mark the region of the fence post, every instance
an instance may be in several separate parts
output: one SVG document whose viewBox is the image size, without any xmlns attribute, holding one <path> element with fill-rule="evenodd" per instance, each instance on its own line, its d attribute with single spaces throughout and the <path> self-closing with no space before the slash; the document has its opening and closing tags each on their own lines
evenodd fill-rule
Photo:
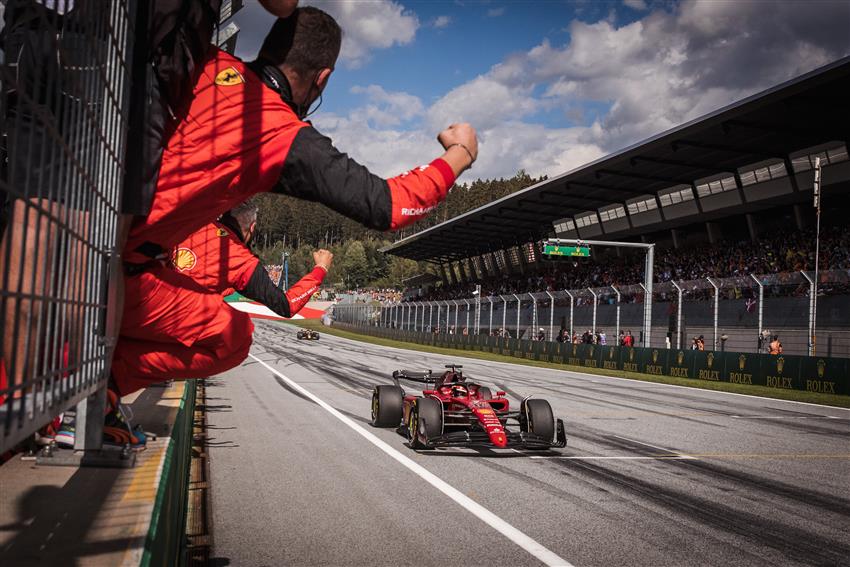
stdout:
<svg viewBox="0 0 850 567">
<path fill-rule="evenodd" d="M 675 281 L 671 280 L 671 283 L 677 291 L 678 295 L 677 320 L 677 337 L 676 348 L 681 350 L 682 332 L 682 312 L 683 290 Z"/>
<path fill-rule="evenodd" d="M 614 340 L 619 342 L 620 320 L 620 307 L 621 295 L 619 291 L 614 285 L 610 286 L 616 295 L 616 302 L 617 300 L 616 309 L 616 314 L 615 329 Z"/>
<path fill-rule="evenodd" d="M 568 290 L 564 290 L 567 295 L 569 296 L 570 300 L 570 342 L 572 342 L 574 333 L 574 297 L 572 293 Z"/>
<path fill-rule="evenodd" d="M 469 326 L 470 320 L 469 322 L 470 314 L 470 304 L 469 300 L 465 299 L 463 301 L 465 302 L 466 306 L 466 324 L 467 334 L 469 331 Z"/>
<path fill-rule="evenodd" d="M 649 299 L 651 294 L 645 284 L 641 283 L 640 286 L 644 292 L 644 328 L 643 347 L 649 347 L 649 338 L 647 334 L 648 330 L 651 332 L 651 328 L 648 328 L 647 324 L 647 300 L 650 300 L 650 318 L 651 320 L 651 299 Z"/>
<path fill-rule="evenodd" d="M 499 296 L 502 298 L 503 302 L 503 315 L 502 326 L 503 332 L 506 332 L 506 317 L 507 305 L 507 301 L 504 296 Z"/>
<path fill-rule="evenodd" d="M 597 311 L 597 294 L 590 288 L 588 288 L 589 293 L 590 292 L 594 299 L 592 313 L 592 332 L 595 337 L 596 333 Z"/>
<path fill-rule="evenodd" d="M 718 329 L 719 307 L 719 293 L 720 287 L 710 278 L 706 278 L 709 283 L 711 284 L 715 291 L 714 296 L 714 350 L 717 350 L 718 340 Z"/>
<path fill-rule="evenodd" d="M 553 332 L 554 326 L 554 321 L 553 323 L 554 315 L 554 297 L 549 291 L 545 291 L 550 300 L 550 313 L 549 336 L 549 341 L 554 341 L 555 339 Z"/>
<path fill-rule="evenodd" d="M 514 294 L 512 294 L 514 298 L 516 298 L 518 303 L 517 304 L 517 317 L 516 334 L 516 338 L 519 339 L 520 337 L 519 333 L 520 323 L 520 316 L 521 300 L 518 295 Z"/>
<path fill-rule="evenodd" d="M 528 293 L 531 299 L 533 304 L 532 319 L 532 337 L 535 337 L 534 333 L 536 333 L 538 328 L 538 313 L 537 300 L 532 293 Z"/>
<path fill-rule="evenodd" d="M 488 336 L 493 334 L 492 333 L 493 313 L 493 306 L 494 302 L 492 297 L 488 297 L 489 305 L 490 309 L 489 310 L 490 313 L 489 318 L 489 323 Z"/>
<path fill-rule="evenodd" d="M 758 305 L 758 323 L 759 333 L 758 337 L 757 344 L 762 344 L 762 348 L 764 345 L 760 342 L 763 336 L 763 309 L 764 291 L 764 287 L 760 279 L 754 275 L 750 274 L 752 279 L 755 281 L 758 286 L 759 290 Z M 758 350 L 761 352 L 761 349 Z"/>
<path fill-rule="evenodd" d="M 451 301 L 455 304 L 455 318 L 454 329 L 456 335 L 458 333 L 458 329 L 459 307 L 459 303 L 456 299 Z"/>
<path fill-rule="evenodd" d="M 814 342 L 813 338 L 815 334 L 816 325 L 815 316 L 815 299 L 816 301 L 815 281 L 804 271 L 800 272 L 809 283 L 809 318 L 808 341 L 808 355 L 813 357 L 814 351 Z"/>
</svg>

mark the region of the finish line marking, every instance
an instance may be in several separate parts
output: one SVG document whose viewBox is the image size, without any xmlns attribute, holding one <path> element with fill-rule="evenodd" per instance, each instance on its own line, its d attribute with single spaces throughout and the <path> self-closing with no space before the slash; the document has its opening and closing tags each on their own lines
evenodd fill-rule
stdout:
<svg viewBox="0 0 850 567">
<path fill-rule="evenodd" d="M 358 424 L 253 354 L 249 353 L 251 357 L 287 383 L 291 387 L 314 402 L 399 463 L 446 495 L 475 516 L 545 564 L 550 567 L 574 567 L 570 563 L 473 500 L 426 469 L 398 451 Z"/>
<path fill-rule="evenodd" d="M 530 459 L 549 459 L 572 460 L 697 460 L 697 458 L 692 456 L 674 455 L 659 455 L 657 456 L 531 456 Z"/>
</svg>

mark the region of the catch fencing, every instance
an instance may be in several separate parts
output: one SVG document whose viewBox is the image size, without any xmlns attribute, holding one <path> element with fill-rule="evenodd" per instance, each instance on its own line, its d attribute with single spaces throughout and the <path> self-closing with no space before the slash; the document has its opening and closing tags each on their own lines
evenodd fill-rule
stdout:
<svg viewBox="0 0 850 567">
<path fill-rule="evenodd" d="M 755 385 L 782 390 L 795 390 L 840 395 L 850 395 L 850 359 L 840 358 L 688 350 L 563 343 L 481 335 L 445 334 L 384 327 L 367 324 L 375 311 L 368 308 L 355 310 L 368 316 L 353 323 L 336 320 L 333 326 L 363 334 L 461 351 L 477 351 L 586 369 L 639 373 L 712 382 L 727 382 L 746 385 Z"/>
<path fill-rule="evenodd" d="M 116 338 L 106 318 L 108 273 L 115 267 L 121 195 L 125 168 L 133 36 L 131 12 L 136 3 L 101 0 L 43 2 L 8 0 L 3 16 L 0 106 L 3 164 L 0 173 L 0 237 L 0 327 L 3 336 L 0 357 L 0 452 L 14 446 L 59 413 L 77 404 L 77 448 L 101 447 L 102 410 L 94 408 L 104 401 L 110 351 Z M 86 413 L 94 416 L 87 429 Z"/>
<path fill-rule="evenodd" d="M 812 303 L 815 293 L 813 274 L 804 272 L 740 277 L 663 282 L 653 285 L 650 325 L 645 327 L 646 292 L 641 284 L 431 301 L 343 303 L 334 307 L 334 319 L 340 322 L 439 334 L 482 335 L 553 341 L 571 342 L 585 333 L 604 335 L 602 346 L 620 346 L 625 335 L 633 336 L 633 346 L 691 350 L 696 338 L 703 337 L 705 351 L 752 353 L 767 352 L 771 336 L 778 335 L 786 354 L 850 357 L 850 270 L 832 270 L 819 273 L 816 316 Z"/>
</svg>

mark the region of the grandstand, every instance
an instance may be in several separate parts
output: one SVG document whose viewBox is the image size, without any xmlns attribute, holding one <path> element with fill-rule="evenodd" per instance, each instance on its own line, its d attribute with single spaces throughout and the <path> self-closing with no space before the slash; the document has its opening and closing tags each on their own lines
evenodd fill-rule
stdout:
<svg viewBox="0 0 850 567">
<path fill-rule="evenodd" d="M 557 264 L 542 256 L 541 241 L 551 237 L 656 243 L 656 271 L 651 335 L 639 339 L 643 346 L 686 345 L 692 336 L 706 335 L 710 348 L 728 348 L 745 352 L 759 349 L 758 337 L 768 330 L 779 333 L 788 353 L 810 352 L 809 296 L 813 266 L 815 212 L 812 199 L 814 158 L 821 158 L 824 201 L 821 233 L 820 294 L 830 294 L 817 313 L 819 354 L 850 357 L 850 300 L 846 281 L 850 260 L 847 216 L 840 214 L 850 203 L 850 163 L 847 152 L 850 123 L 846 94 L 850 89 L 850 58 L 843 59 L 569 172 L 547 180 L 401 240 L 384 249 L 388 253 L 439 265 L 443 284 L 424 297 L 408 291 L 411 300 L 469 300 L 476 284 L 495 309 L 515 310 L 501 318 L 520 335 L 542 324 L 551 327 L 590 327 L 590 317 L 573 313 L 589 303 L 597 305 L 592 320 L 614 330 L 613 306 L 643 302 L 641 260 L 617 249 L 594 249 L 592 258 Z M 576 290 L 555 300 L 549 321 L 537 314 L 551 300 L 545 291 Z M 615 302 L 611 285 L 626 295 Z M 677 302 L 683 304 L 684 314 L 677 319 Z M 642 323 L 626 321 L 637 332 Z"/>
</svg>

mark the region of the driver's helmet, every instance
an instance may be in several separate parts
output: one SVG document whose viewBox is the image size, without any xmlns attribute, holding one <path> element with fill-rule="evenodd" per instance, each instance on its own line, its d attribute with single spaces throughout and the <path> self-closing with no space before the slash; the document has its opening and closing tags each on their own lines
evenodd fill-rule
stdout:
<svg viewBox="0 0 850 567">
<path fill-rule="evenodd" d="M 467 387 L 463 384 L 459 383 L 455 383 L 451 385 L 452 393 L 452 397 L 467 397 L 469 394 Z"/>
</svg>

